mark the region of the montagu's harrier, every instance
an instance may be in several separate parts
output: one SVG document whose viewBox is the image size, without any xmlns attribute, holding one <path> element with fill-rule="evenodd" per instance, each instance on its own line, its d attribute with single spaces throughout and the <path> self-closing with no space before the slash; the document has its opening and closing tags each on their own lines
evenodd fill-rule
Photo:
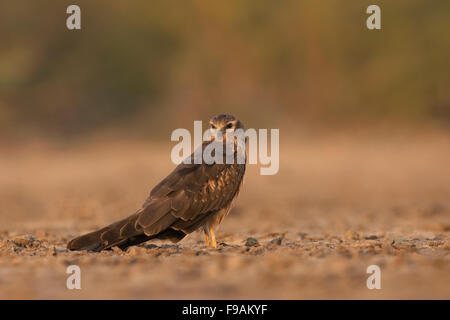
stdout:
<svg viewBox="0 0 450 320">
<path fill-rule="evenodd" d="M 222 163 L 216 163 L 208 164 L 203 161 L 199 164 L 194 164 L 194 152 L 191 156 L 191 164 L 181 163 L 164 179 L 154 187 L 141 209 L 132 215 L 101 229 L 76 238 L 70 241 L 67 246 L 69 250 L 80 250 L 99 251 L 116 246 L 122 249 L 153 239 L 168 239 L 174 242 L 178 242 L 191 232 L 198 230 L 203 230 L 207 246 L 217 247 L 214 230 L 228 213 L 234 200 L 237 196 L 241 187 L 245 170 L 245 161 L 236 161 L 238 150 L 236 141 L 233 137 L 234 143 L 233 156 L 235 161 L 231 164 L 225 160 L 226 148 L 224 144 L 224 158 Z M 226 143 L 226 132 L 243 129 L 243 124 L 232 115 L 220 114 L 210 119 L 210 129 L 214 132 L 220 131 L 223 135 L 223 143 Z M 203 143 L 202 150 L 215 139 Z"/>
</svg>

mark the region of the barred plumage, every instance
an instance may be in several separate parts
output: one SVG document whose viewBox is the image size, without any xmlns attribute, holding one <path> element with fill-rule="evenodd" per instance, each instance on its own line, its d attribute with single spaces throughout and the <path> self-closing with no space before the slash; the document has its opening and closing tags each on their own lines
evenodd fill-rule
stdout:
<svg viewBox="0 0 450 320">
<path fill-rule="evenodd" d="M 187 164 L 181 163 L 167 177 L 154 187 L 141 209 L 134 214 L 97 231 L 81 236 L 70 241 L 67 247 L 71 250 L 82 250 L 99 251 L 116 246 L 123 249 L 153 239 L 168 239 L 174 242 L 178 242 L 188 234 L 199 229 L 203 229 L 207 244 L 216 247 L 214 230 L 228 213 L 232 203 L 239 193 L 245 171 L 245 164 L 234 163 L 230 164 Z M 243 129 L 242 123 L 233 116 L 222 114 L 210 119 L 211 128 L 225 132 L 226 129 Z M 210 142 L 206 142 L 201 147 L 205 148 Z M 191 159 L 195 156 L 193 152 Z"/>
</svg>

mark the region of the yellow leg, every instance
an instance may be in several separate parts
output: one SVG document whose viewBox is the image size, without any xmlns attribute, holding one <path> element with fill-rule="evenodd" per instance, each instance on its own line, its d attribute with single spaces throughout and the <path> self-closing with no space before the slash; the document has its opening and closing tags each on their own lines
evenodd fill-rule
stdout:
<svg viewBox="0 0 450 320">
<path fill-rule="evenodd" d="M 210 240 L 208 235 L 205 231 L 204 235 L 205 233 L 206 245 L 208 248 L 210 245 Z"/>
<path fill-rule="evenodd" d="M 217 244 L 216 242 L 214 230 L 211 227 L 209 231 L 211 238 L 211 243 L 212 247 L 217 248 Z"/>
</svg>

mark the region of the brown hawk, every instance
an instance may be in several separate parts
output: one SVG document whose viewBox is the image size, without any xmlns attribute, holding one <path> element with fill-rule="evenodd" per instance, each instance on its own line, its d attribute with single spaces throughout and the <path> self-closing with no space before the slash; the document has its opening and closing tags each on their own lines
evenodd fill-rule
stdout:
<svg viewBox="0 0 450 320">
<path fill-rule="evenodd" d="M 235 161 L 231 164 L 226 161 L 209 164 L 203 162 L 197 165 L 193 162 L 195 152 L 190 155 L 191 160 L 190 164 L 181 163 L 164 179 L 154 187 L 141 209 L 132 215 L 101 229 L 73 239 L 68 243 L 67 248 L 71 250 L 80 250 L 99 251 L 116 246 L 123 250 L 130 246 L 139 244 L 152 239 L 168 239 L 176 243 L 195 230 L 204 230 L 207 246 L 217 247 L 214 230 L 228 213 L 234 200 L 240 191 L 245 171 L 245 161 Z M 226 143 L 226 132 L 243 129 L 243 124 L 232 115 L 220 114 L 210 120 L 210 129 L 214 132 L 220 131 L 223 135 L 223 143 Z M 214 139 L 210 141 L 204 141 L 201 147 L 203 151 Z M 237 145 L 234 141 L 233 156 L 235 160 L 237 153 Z"/>
</svg>

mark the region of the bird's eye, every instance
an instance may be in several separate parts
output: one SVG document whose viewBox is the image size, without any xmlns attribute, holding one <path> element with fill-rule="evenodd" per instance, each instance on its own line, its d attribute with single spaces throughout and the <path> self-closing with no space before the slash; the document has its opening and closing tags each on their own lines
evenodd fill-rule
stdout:
<svg viewBox="0 0 450 320">
<path fill-rule="evenodd" d="M 231 129 L 233 125 L 232 123 L 228 123 L 226 127 L 227 129 Z"/>
<path fill-rule="evenodd" d="M 211 125 L 211 129 L 216 129 L 216 128 L 212 123 Z"/>
</svg>

